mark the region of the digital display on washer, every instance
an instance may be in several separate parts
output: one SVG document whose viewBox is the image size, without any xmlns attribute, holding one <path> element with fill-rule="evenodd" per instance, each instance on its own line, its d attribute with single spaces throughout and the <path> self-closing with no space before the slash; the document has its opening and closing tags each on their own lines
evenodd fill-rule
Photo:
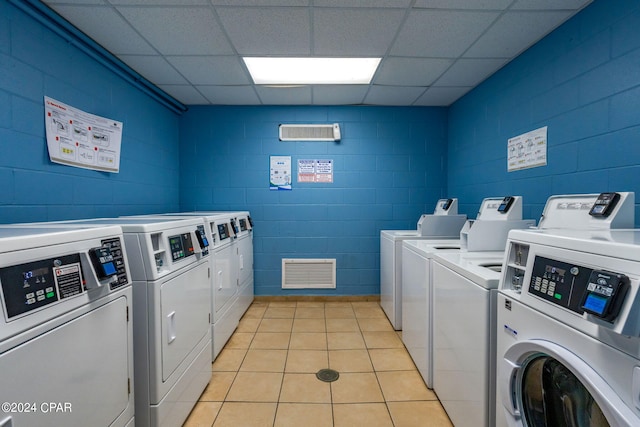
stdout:
<svg viewBox="0 0 640 427">
<path fill-rule="evenodd" d="M 587 296 L 583 305 L 585 309 L 591 312 L 599 315 L 603 315 L 605 311 L 606 305 L 608 299 L 604 297 L 591 293 L 587 295 Z"/>
<path fill-rule="evenodd" d="M 593 270 L 589 268 L 539 256 L 535 256 L 528 292 L 555 304 L 563 307 L 582 315 L 584 311 L 581 303 L 582 296 L 588 285 L 590 275 Z"/>
<path fill-rule="evenodd" d="M 221 241 L 226 239 L 230 237 L 229 232 L 228 223 L 223 223 L 225 224 L 219 224 L 217 225 L 219 237 Z"/>
<path fill-rule="evenodd" d="M 17 316 L 66 298 L 80 294 L 85 291 L 83 284 L 82 271 L 80 264 L 80 256 L 75 254 L 55 258 L 45 259 L 17 265 L 0 268 L 0 283 L 5 307 L 8 318 Z"/>
<path fill-rule="evenodd" d="M 194 254 L 195 253 L 190 233 L 184 233 L 180 235 L 171 236 L 168 238 L 169 242 L 170 249 L 173 261 L 181 260 Z"/>
</svg>

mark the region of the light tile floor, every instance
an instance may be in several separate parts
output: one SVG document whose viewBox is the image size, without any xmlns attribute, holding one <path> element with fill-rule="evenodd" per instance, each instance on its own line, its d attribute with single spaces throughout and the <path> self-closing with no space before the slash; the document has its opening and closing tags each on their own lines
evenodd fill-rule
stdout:
<svg viewBox="0 0 640 427">
<path fill-rule="evenodd" d="M 453 426 L 434 393 L 426 387 L 404 346 L 398 333 L 394 331 L 377 302 L 254 302 L 245 314 L 236 331 L 213 364 L 211 381 L 184 426 L 189 427 L 251 427 L 255 426 L 338 427 L 364 426 L 369 427 Z M 340 373 L 339 379 L 331 383 L 321 382 L 314 374 L 322 368 L 332 368 Z"/>
</svg>

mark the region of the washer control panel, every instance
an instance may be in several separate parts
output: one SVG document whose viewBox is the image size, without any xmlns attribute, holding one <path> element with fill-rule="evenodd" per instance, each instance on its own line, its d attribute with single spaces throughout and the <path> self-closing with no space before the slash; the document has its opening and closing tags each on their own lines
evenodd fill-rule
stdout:
<svg viewBox="0 0 640 427">
<path fill-rule="evenodd" d="M 168 237 L 169 245 L 171 253 L 172 258 L 173 262 L 186 258 L 195 254 L 195 252 L 191 236 L 191 233 L 181 233 L 183 234 Z"/>
</svg>

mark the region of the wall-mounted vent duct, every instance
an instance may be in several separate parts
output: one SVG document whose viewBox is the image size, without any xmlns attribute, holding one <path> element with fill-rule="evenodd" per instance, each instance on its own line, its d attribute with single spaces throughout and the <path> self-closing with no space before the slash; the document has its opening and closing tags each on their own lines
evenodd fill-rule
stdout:
<svg viewBox="0 0 640 427">
<path fill-rule="evenodd" d="M 281 124 L 279 127 L 279 139 L 282 141 L 339 141 L 341 138 L 340 127 L 338 123 L 332 124 Z"/>
<path fill-rule="evenodd" d="M 282 259 L 282 289 L 336 289 L 336 259 Z"/>
</svg>

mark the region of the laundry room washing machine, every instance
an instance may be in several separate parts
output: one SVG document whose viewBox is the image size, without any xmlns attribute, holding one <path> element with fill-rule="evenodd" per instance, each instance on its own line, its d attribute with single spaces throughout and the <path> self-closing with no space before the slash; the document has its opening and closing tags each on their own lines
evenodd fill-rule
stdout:
<svg viewBox="0 0 640 427">
<path fill-rule="evenodd" d="M 543 230 L 537 233 L 516 231 L 510 233 L 497 302 L 497 349 L 496 426 L 605 426 L 628 427 L 640 425 L 640 230 Z"/>
<path fill-rule="evenodd" d="M 50 227 L 75 225 L 79 227 L 114 225 L 122 227 L 125 246 L 129 255 L 133 294 L 133 314 L 136 426 L 181 426 L 211 379 L 211 334 L 210 330 L 211 300 L 209 247 L 202 218 L 197 217 L 189 218 L 129 217 L 124 218 L 106 218 L 45 223 Z"/>
<path fill-rule="evenodd" d="M 134 373 L 131 277 L 121 227 L 107 226 L 98 228 L 58 227 L 53 228 L 45 226 L 24 228 L 2 225 L 0 229 L 0 296 L 2 311 L 0 318 L 0 399 L 2 403 L 0 426 L 7 427 L 58 425 L 71 426 L 134 426 Z"/>
<path fill-rule="evenodd" d="M 485 198 L 482 202 L 476 220 L 467 220 L 463 228 L 467 230 L 464 242 L 460 239 L 436 240 L 404 240 L 402 248 L 402 273 L 403 277 L 402 303 L 403 331 L 401 338 L 428 388 L 433 388 L 433 292 L 432 261 L 435 253 L 460 252 L 469 242 L 476 251 L 493 251 L 504 248 L 509 229 L 529 227 L 536 224 L 531 220 L 522 220 L 522 197 L 516 196 Z M 471 232 L 469 223 L 475 224 Z"/>
<path fill-rule="evenodd" d="M 434 309 L 433 353 L 434 389 L 453 423 L 457 426 L 495 426 L 495 336 L 497 293 L 504 252 L 486 253 L 468 251 L 457 254 L 435 253 L 433 265 Z M 549 226 L 551 230 L 572 227 L 584 227 L 601 228 L 633 224 L 633 193 L 604 193 L 600 194 L 553 196 L 547 200 L 537 231 L 528 228 L 527 232 L 535 233 Z M 607 215 L 592 216 L 588 213 L 604 204 L 611 202 Z M 477 247 L 476 237 L 470 232 L 468 246 Z"/>
<path fill-rule="evenodd" d="M 416 230 L 381 230 L 380 235 L 380 302 L 381 306 L 389 320 L 395 330 L 402 330 L 402 241 L 412 239 L 457 239 L 466 219 L 466 215 L 457 214 L 458 204 L 458 199 L 441 199 L 437 202 L 433 215 L 423 214 L 419 219 Z"/>
<path fill-rule="evenodd" d="M 237 310 L 237 316 L 239 320 L 242 317 L 253 301 L 254 297 L 254 268 L 253 245 L 253 223 L 249 211 L 241 211 L 236 213 L 236 225 L 238 229 L 236 242 L 238 262 L 238 280 L 239 286 Z"/>
</svg>

